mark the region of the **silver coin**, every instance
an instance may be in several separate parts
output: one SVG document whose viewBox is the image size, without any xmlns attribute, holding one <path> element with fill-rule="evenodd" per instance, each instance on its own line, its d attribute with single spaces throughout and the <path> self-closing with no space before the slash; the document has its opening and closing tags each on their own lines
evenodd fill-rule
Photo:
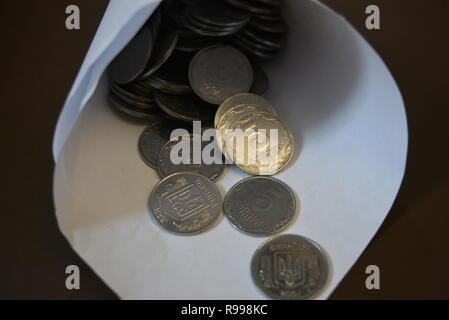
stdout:
<svg viewBox="0 0 449 320">
<path fill-rule="evenodd" d="M 286 184 L 274 178 L 257 176 L 244 179 L 233 186 L 224 199 L 224 214 L 235 227 L 247 233 L 260 236 L 272 235 L 285 229 L 292 220 L 295 214 L 296 206 L 296 200 L 294 194 Z"/>
<path fill-rule="evenodd" d="M 211 227 L 216 221 L 220 214 L 222 206 L 222 201 L 220 192 L 213 182 L 201 175 L 196 173 L 176 173 L 161 180 L 152 191 L 149 203 L 152 214 L 158 223 L 166 229 L 172 232 L 185 235 L 190 235 L 197 234 Z"/>
<path fill-rule="evenodd" d="M 204 149 L 211 144 L 215 142 L 201 141 L 201 135 L 196 136 L 191 134 L 187 136 L 186 135 L 188 146 L 189 159 L 187 159 L 189 163 L 174 164 L 171 157 L 173 149 L 179 144 L 179 140 L 167 142 L 161 150 L 158 159 L 158 170 L 159 174 L 162 178 L 178 172 L 192 172 L 200 174 L 208 178 L 212 181 L 218 181 L 224 170 L 223 160 L 221 163 L 214 163 L 208 164 L 204 163 L 202 155 Z M 199 143 L 200 148 L 197 151 L 195 146 L 193 145 Z"/>
<path fill-rule="evenodd" d="M 267 296 L 274 299 L 293 300 L 302 300 L 314 297 L 321 291 L 327 282 L 329 271 L 329 264 L 326 255 L 320 246 L 311 240 L 298 235 L 282 235 L 270 239 L 266 241 L 258 248 L 253 256 L 251 266 L 251 271 L 253 279 L 258 288 L 262 290 Z"/>
<path fill-rule="evenodd" d="M 210 103 L 218 105 L 231 96 L 249 91 L 253 83 L 253 72 L 252 67 L 245 55 L 235 48 L 228 46 L 216 45 L 204 49 L 198 52 L 191 61 L 189 68 L 189 80 L 192 88 L 197 95 L 204 100 Z"/>
<path fill-rule="evenodd" d="M 256 94 L 250 93 L 242 93 L 230 97 L 223 102 L 218 109 L 215 115 L 214 122 L 215 127 L 217 127 L 223 115 L 232 108 L 238 105 L 251 105 L 256 106 L 260 109 L 273 114 L 277 115 L 276 111 L 272 105 L 268 100 L 261 96 Z"/>
<path fill-rule="evenodd" d="M 185 124 L 170 119 L 166 119 L 154 123 L 147 127 L 142 133 L 139 139 L 138 146 L 139 152 L 142 159 L 146 164 L 153 168 L 157 168 L 158 162 L 158 156 L 163 146 L 170 140 L 170 136 L 173 130 L 179 128 L 188 129 Z"/>
</svg>

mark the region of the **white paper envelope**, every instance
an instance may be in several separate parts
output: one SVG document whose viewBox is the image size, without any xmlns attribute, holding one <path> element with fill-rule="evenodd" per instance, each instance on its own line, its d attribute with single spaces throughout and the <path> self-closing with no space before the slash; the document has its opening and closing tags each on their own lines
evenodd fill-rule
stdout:
<svg viewBox="0 0 449 320">
<path fill-rule="evenodd" d="M 62 111 L 54 138 L 54 153 L 57 164 L 54 179 L 54 198 L 59 226 L 75 250 L 122 299 L 260 299 L 265 297 L 254 285 L 250 275 L 250 261 L 255 250 L 265 239 L 239 233 L 224 217 L 212 230 L 196 236 L 184 237 L 166 232 L 150 217 L 148 199 L 151 191 L 159 179 L 155 171 L 144 164 L 137 151 L 137 141 L 145 126 L 125 121 L 112 112 L 106 101 L 107 84 L 103 73 L 107 65 L 137 31 L 158 4 L 158 0 L 111 1 Z M 318 298 L 327 298 L 358 258 L 382 223 L 392 205 L 404 174 L 407 149 L 407 125 L 403 102 L 396 84 L 383 62 L 369 45 L 342 17 L 315 1 L 301 0 L 286 0 L 285 13 L 291 28 L 288 46 L 280 56 L 266 67 L 271 83 L 267 96 L 276 107 L 281 118 L 286 121 L 295 136 L 297 152 L 290 166 L 276 177 L 291 186 L 298 199 L 297 217 L 285 233 L 301 234 L 318 242 L 327 252 L 331 265 L 330 279 Z M 246 174 L 231 166 L 218 183 L 223 195 Z"/>
</svg>

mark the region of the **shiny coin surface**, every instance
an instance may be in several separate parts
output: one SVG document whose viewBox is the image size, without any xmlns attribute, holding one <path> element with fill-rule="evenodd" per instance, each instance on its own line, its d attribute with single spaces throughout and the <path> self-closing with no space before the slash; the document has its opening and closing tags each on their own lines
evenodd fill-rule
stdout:
<svg viewBox="0 0 449 320">
<path fill-rule="evenodd" d="M 251 272 L 253 280 L 258 288 L 262 290 L 267 296 L 274 299 L 293 300 L 302 300 L 315 297 L 325 286 L 329 275 L 329 262 L 323 250 L 318 244 L 311 240 L 298 235 L 281 235 L 268 240 L 258 248 L 253 256 L 251 264 Z"/>
<path fill-rule="evenodd" d="M 219 105 L 229 97 L 239 93 L 248 92 L 253 84 L 253 72 L 252 67 L 245 55 L 235 48 L 228 46 L 218 46 L 218 45 L 203 49 L 196 54 L 190 63 L 189 72 L 189 80 L 193 90 L 202 99 L 210 103 Z"/>
<path fill-rule="evenodd" d="M 225 146 L 226 155 L 232 159 L 239 168 L 248 173 L 255 175 L 273 175 L 281 171 L 288 163 L 293 155 L 294 145 L 294 139 L 289 129 L 284 122 L 274 115 L 270 113 L 255 113 L 244 114 L 233 123 L 230 128 L 233 132 L 226 134 Z"/>
<path fill-rule="evenodd" d="M 161 150 L 158 159 L 158 169 L 159 175 L 163 178 L 172 174 L 180 172 L 192 172 L 200 174 L 215 182 L 219 179 L 223 172 L 225 167 L 223 161 L 218 164 L 213 162 L 207 165 L 203 160 L 202 151 L 211 143 L 207 141 L 201 141 L 201 136 L 188 135 L 184 137 L 185 141 L 180 143 L 180 140 L 172 141 L 167 142 Z M 177 147 L 178 153 L 185 152 L 188 154 L 188 158 L 185 163 L 173 164 L 174 160 L 177 163 L 181 161 L 181 155 L 177 155 L 176 159 L 172 159 L 173 155 L 172 156 L 173 149 Z M 184 143 L 185 150 L 180 151 L 178 150 L 181 143 Z"/>
<path fill-rule="evenodd" d="M 224 200 L 224 214 L 235 227 L 247 233 L 260 236 L 272 235 L 281 231 L 291 222 L 295 214 L 296 206 L 296 200 L 294 194 L 286 184 L 276 179 L 269 177 L 252 177 L 243 180 L 234 185 L 227 194 Z"/>
<path fill-rule="evenodd" d="M 111 90 L 108 94 L 107 99 L 110 105 L 115 108 L 115 110 L 119 111 L 122 113 L 135 118 L 144 118 L 152 120 L 162 119 L 165 115 L 163 111 L 158 108 L 146 108 L 136 107 L 127 103 L 114 94 Z"/>
<path fill-rule="evenodd" d="M 172 95 L 160 92 L 155 92 L 155 98 L 156 102 L 162 110 L 172 117 L 179 120 L 188 122 L 195 121 L 206 121 L 212 119 L 215 113 L 216 107 L 209 105 L 195 96 L 193 95 Z"/>
<path fill-rule="evenodd" d="M 180 128 L 184 129 L 189 130 L 185 123 L 180 122 L 170 119 L 166 119 L 153 123 L 144 130 L 141 135 L 139 139 L 138 146 L 139 152 L 142 159 L 146 164 L 153 168 L 157 168 L 158 162 L 158 157 L 161 150 L 164 145 L 170 140 L 170 136 L 173 130 Z"/>
<path fill-rule="evenodd" d="M 120 84 L 125 84 L 137 79 L 143 72 L 149 61 L 153 46 L 153 34 L 149 27 L 144 26 L 137 34 L 114 59 L 109 66 L 108 70 L 109 76 L 112 82 Z"/>
<path fill-rule="evenodd" d="M 231 128 L 231 126 L 234 122 L 245 114 L 256 112 L 269 112 L 275 114 L 277 114 L 273 107 L 265 110 L 264 108 L 254 104 L 244 104 L 238 105 L 233 107 L 226 112 L 221 118 L 217 126 L 216 125 L 217 133 L 217 138 L 218 144 L 224 155 L 226 151 L 224 143 L 226 142 L 226 130 Z"/>
<path fill-rule="evenodd" d="M 260 109 L 270 113 L 276 114 L 276 111 L 272 104 L 265 98 L 259 95 L 252 93 L 241 93 L 243 94 L 238 94 L 230 97 L 223 102 L 218 109 L 215 115 L 214 122 L 215 127 L 217 127 L 219 122 L 223 115 L 233 107 L 240 105 L 252 105 L 256 106 Z"/>
<path fill-rule="evenodd" d="M 172 232 L 185 235 L 190 235 L 197 234 L 210 228 L 218 218 L 221 212 L 222 206 L 222 202 L 220 192 L 213 182 L 201 175 L 194 173 L 176 173 L 165 178 L 156 185 L 151 194 L 149 202 L 150 208 L 155 219 L 162 227 Z"/>
</svg>

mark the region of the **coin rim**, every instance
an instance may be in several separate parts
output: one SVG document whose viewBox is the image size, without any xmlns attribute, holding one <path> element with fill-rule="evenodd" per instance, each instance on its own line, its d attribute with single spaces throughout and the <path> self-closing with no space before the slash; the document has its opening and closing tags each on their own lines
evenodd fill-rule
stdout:
<svg viewBox="0 0 449 320">
<path fill-rule="evenodd" d="M 274 111 L 274 115 L 278 116 L 276 109 L 272 103 L 269 100 L 262 96 L 257 94 L 248 92 L 249 93 L 240 93 L 232 96 L 228 98 L 221 104 L 220 105 L 217 110 L 214 119 L 214 126 L 217 127 L 223 115 L 235 106 L 244 104 L 249 105 L 259 105 L 259 103 L 249 103 L 247 102 L 243 103 L 241 102 L 235 103 L 229 106 L 225 112 L 221 111 L 221 109 L 225 109 L 225 105 L 228 104 L 231 99 L 235 99 L 239 98 L 243 96 L 250 96 L 255 97 L 264 103 L 271 106 L 271 107 Z M 258 102 L 260 101 L 255 101 Z"/>
<path fill-rule="evenodd" d="M 203 100 L 211 104 L 217 105 L 221 105 L 224 101 L 228 99 L 229 97 L 222 101 L 221 103 L 214 100 L 214 101 L 208 97 L 204 97 L 202 96 L 192 80 L 193 76 L 192 76 L 195 63 L 202 54 L 207 51 L 216 48 L 225 48 L 233 50 L 245 60 L 247 65 L 249 68 L 251 75 L 251 83 L 245 93 L 244 91 L 236 94 L 246 93 L 250 90 L 252 85 L 254 81 L 254 72 L 251 63 L 246 55 L 240 50 L 233 46 L 229 45 L 224 45 L 216 44 L 204 48 L 197 52 L 192 58 L 189 65 L 188 72 L 188 77 L 190 85 L 195 94 Z"/>
<path fill-rule="evenodd" d="M 142 132 L 139 137 L 137 145 L 138 151 L 141 158 L 146 164 L 152 168 L 157 170 L 158 169 L 157 164 L 155 165 L 150 163 L 144 156 L 141 151 L 140 145 L 144 135 L 144 133 L 151 129 L 155 126 L 157 125 L 165 119 L 161 119 L 147 126 Z"/>
<path fill-rule="evenodd" d="M 284 234 L 280 235 L 277 235 L 266 240 L 261 243 L 256 249 L 252 256 L 250 266 L 250 271 L 253 282 L 258 289 L 267 297 L 276 300 L 309 300 L 316 297 L 320 295 L 328 285 L 330 278 L 330 268 L 331 270 L 330 259 L 327 253 L 323 247 L 315 241 L 309 238 L 302 235 L 296 234 Z M 323 258 L 325 265 L 324 271 L 325 275 L 324 279 L 320 288 L 311 294 L 300 299 L 296 299 L 292 298 L 282 299 L 278 296 L 271 294 L 271 292 L 266 291 L 259 285 L 259 281 L 257 277 L 259 270 L 256 260 L 262 250 L 266 245 L 275 240 L 279 238 L 292 238 L 290 237 L 299 238 L 309 243 L 316 248 Z"/>
</svg>

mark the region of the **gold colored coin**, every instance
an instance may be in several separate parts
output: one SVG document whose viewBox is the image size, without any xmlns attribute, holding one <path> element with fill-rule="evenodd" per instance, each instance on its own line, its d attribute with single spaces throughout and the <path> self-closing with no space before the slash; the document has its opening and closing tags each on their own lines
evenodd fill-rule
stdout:
<svg viewBox="0 0 449 320">
<path fill-rule="evenodd" d="M 272 110 L 266 110 L 256 105 L 241 104 L 243 105 L 237 105 L 229 109 L 220 119 L 217 126 L 216 125 L 217 141 L 219 146 L 223 153 L 226 157 L 225 146 L 224 142 L 226 141 L 226 129 L 229 129 L 234 121 L 241 117 L 243 115 L 248 113 L 259 112 L 267 112 L 272 113 L 269 111 L 274 111 L 275 112 L 274 107 Z"/>
<path fill-rule="evenodd" d="M 293 155 L 294 145 L 294 139 L 287 125 L 275 115 L 264 112 L 254 112 L 244 114 L 232 123 L 226 137 L 225 145 L 226 153 L 234 162 L 239 168 L 248 173 L 255 175 L 273 175 L 281 171 L 288 163 Z"/>
<path fill-rule="evenodd" d="M 277 114 L 275 109 L 269 101 L 263 97 L 255 94 L 249 93 L 242 93 L 230 97 L 223 102 L 218 109 L 215 115 L 214 123 L 215 127 L 217 127 L 221 119 L 227 111 L 236 106 L 241 105 L 251 105 L 258 106 L 260 109 L 270 113 Z"/>
</svg>

